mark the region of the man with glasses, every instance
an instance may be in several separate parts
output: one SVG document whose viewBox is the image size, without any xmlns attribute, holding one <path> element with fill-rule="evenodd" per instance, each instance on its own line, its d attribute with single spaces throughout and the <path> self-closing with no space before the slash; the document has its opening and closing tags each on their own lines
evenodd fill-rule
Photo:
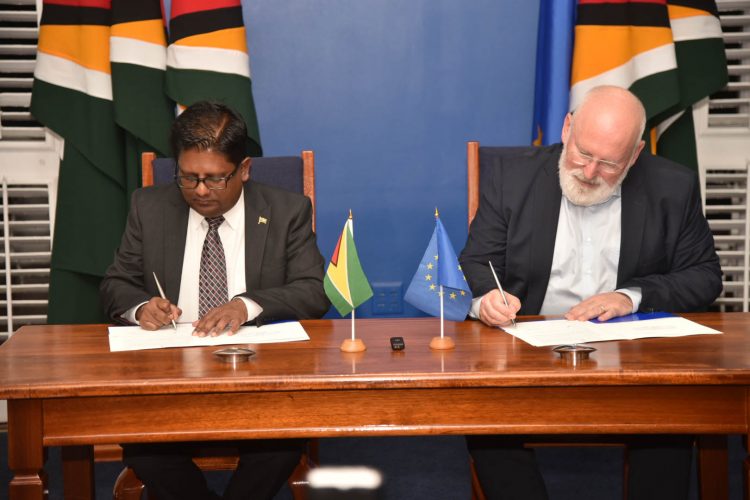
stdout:
<svg viewBox="0 0 750 500">
<path fill-rule="evenodd" d="M 643 153 L 643 134 L 646 120 L 643 106 L 631 92 L 615 86 L 592 88 L 574 114 L 567 114 L 562 131 L 562 145 L 526 149 L 511 157 L 498 158 L 495 165 L 482 171 L 479 208 L 459 261 L 475 296 L 470 314 L 491 326 L 506 326 L 519 314 L 563 315 L 569 320 L 609 319 L 640 311 L 688 312 L 704 309 L 716 299 L 722 288 L 721 271 L 712 236 L 702 210 L 698 175 L 668 160 Z M 547 499 L 545 484 L 537 468 L 533 451 L 524 448 L 527 437 L 474 436 L 466 438 L 481 482 L 489 498 Z M 691 442 L 689 436 L 643 438 L 630 446 L 628 498 L 686 498 L 689 480 Z M 491 260 L 506 293 L 507 305 L 501 296 L 487 263 Z"/>
<path fill-rule="evenodd" d="M 171 325 L 172 321 L 192 323 L 194 335 L 202 336 L 236 332 L 242 324 L 322 317 L 330 305 L 323 288 L 324 263 L 312 229 L 312 206 L 307 197 L 249 181 L 252 160 L 247 156 L 247 129 L 238 113 L 219 103 L 199 102 L 187 108 L 174 122 L 170 140 L 177 165 L 174 183 L 137 190 L 133 195 L 126 228 L 119 248 L 101 286 L 101 300 L 112 321 L 136 323 L 148 331 Z M 199 500 L 215 498 L 192 459 L 192 443 L 123 445 L 126 464 L 133 468 L 152 494 L 160 499 Z M 299 440 L 255 441 L 239 442 L 240 462 L 226 489 L 224 499 L 272 498 L 298 464 L 304 443 Z M 158 283 L 163 285 L 165 299 L 161 295 Z"/>
</svg>

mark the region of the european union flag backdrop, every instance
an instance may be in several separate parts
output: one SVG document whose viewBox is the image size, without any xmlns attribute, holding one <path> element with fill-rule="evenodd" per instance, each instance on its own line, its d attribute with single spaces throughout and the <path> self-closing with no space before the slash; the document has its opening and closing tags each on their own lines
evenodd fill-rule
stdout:
<svg viewBox="0 0 750 500">
<path fill-rule="evenodd" d="M 436 226 L 429 243 L 416 272 L 406 292 L 404 300 L 419 309 L 431 315 L 440 316 L 440 285 L 443 285 L 444 301 L 444 318 L 456 321 L 463 321 L 466 317 L 471 305 L 472 295 L 457 259 L 456 254 L 444 227 L 439 219 L 436 219 Z"/>
<path fill-rule="evenodd" d="M 541 0 L 540 7 L 538 30 L 534 112 L 532 138 L 534 145 L 547 145 L 559 142 L 564 118 L 568 111 L 569 101 L 570 77 L 576 15 L 576 0 Z"/>
</svg>

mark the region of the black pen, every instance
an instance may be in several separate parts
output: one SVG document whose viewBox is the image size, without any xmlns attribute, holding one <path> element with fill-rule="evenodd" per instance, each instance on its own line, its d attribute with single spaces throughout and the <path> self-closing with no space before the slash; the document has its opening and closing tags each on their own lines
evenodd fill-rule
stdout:
<svg viewBox="0 0 750 500">
<path fill-rule="evenodd" d="M 491 262 L 492 261 L 488 261 L 491 270 L 496 283 L 497 287 L 500 292 L 506 307 L 509 307 L 509 305 L 506 297 L 502 287 Z M 515 328 L 516 324 L 514 320 L 514 319 L 511 319 L 512 324 Z"/>
<path fill-rule="evenodd" d="M 153 271 L 153 276 L 161 298 L 166 299 L 165 293 L 164 292 L 156 275 Z M 171 322 L 173 326 L 174 329 L 177 330 L 177 327 L 175 322 L 172 318 Z"/>
</svg>

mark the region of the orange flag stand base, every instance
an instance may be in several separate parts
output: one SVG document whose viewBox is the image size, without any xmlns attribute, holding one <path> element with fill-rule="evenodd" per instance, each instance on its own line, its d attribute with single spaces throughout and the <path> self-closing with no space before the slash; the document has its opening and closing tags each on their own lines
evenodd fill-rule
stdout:
<svg viewBox="0 0 750 500">
<path fill-rule="evenodd" d="M 448 337 L 435 337 L 430 341 L 429 348 L 436 350 L 447 350 L 455 348 L 455 344 L 452 338 Z"/>
<path fill-rule="evenodd" d="M 361 352 L 366 350 L 366 346 L 361 339 L 345 339 L 340 346 L 340 350 L 344 352 Z"/>
</svg>

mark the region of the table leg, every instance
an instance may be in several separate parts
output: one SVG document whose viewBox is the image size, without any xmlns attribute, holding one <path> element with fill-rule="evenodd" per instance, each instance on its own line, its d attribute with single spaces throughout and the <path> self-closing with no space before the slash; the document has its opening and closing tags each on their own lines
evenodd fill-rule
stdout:
<svg viewBox="0 0 750 500">
<path fill-rule="evenodd" d="M 90 500 L 95 498 L 95 482 L 93 452 L 93 446 L 66 446 L 61 449 L 62 459 L 63 485 L 64 497 L 67 500 Z"/>
<path fill-rule="evenodd" d="M 8 464 L 13 476 L 9 486 L 9 500 L 39 500 L 47 497 L 46 478 L 43 469 L 45 457 L 42 441 L 42 405 L 40 400 L 8 400 Z"/>
<path fill-rule="evenodd" d="M 698 439 L 698 468 L 699 490 L 701 500 L 727 499 L 729 495 L 728 474 L 728 439 L 726 435 L 699 435 Z"/>
</svg>

